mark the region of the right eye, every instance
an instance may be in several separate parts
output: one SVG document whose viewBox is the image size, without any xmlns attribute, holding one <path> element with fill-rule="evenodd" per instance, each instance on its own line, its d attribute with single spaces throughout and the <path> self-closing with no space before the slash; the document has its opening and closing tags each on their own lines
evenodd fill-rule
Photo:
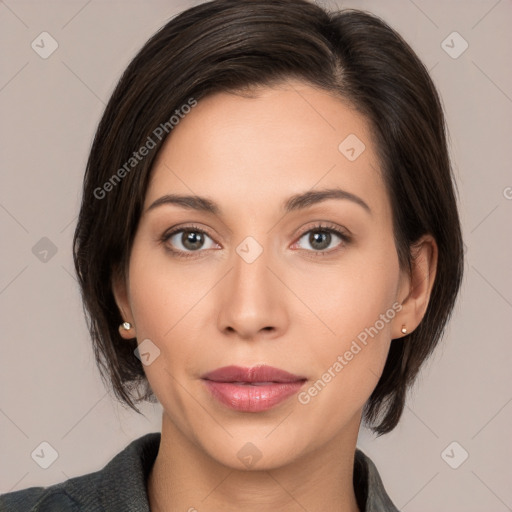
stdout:
<svg viewBox="0 0 512 512">
<path fill-rule="evenodd" d="M 162 242 L 166 244 L 170 252 L 179 257 L 190 257 L 201 251 L 201 249 L 209 249 L 213 248 L 217 245 L 205 231 L 195 226 L 191 226 L 187 227 L 181 227 L 165 234 L 162 238 Z M 211 240 L 210 247 L 204 247 L 207 239 Z"/>
</svg>

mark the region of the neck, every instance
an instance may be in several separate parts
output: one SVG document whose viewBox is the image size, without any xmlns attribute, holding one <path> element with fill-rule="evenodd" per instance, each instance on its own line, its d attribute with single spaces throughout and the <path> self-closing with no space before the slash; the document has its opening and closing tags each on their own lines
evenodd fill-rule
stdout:
<svg viewBox="0 0 512 512">
<path fill-rule="evenodd" d="M 290 463 L 270 470 L 253 470 L 247 471 L 231 468 L 219 463 L 181 433 L 164 412 L 162 424 L 162 433 L 158 455 L 149 476 L 147 484 L 151 512 L 167 512 L 184 511 L 195 512 L 210 511 L 237 512 L 241 510 L 248 512 L 280 510 L 284 512 L 296 512 L 306 510 L 312 512 L 329 510 L 348 512 L 359 512 L 353 486 L 353 468 L 359 421 L 355 421 L 350 433 L 336 437 L 316 452 L 304 455 Z"/>
</svg>

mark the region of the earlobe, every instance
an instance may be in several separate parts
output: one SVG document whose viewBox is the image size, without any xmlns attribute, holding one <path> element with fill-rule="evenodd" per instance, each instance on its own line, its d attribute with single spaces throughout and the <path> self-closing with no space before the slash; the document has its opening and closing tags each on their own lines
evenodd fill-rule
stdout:
<svg viewBox="0 0 512 512">
<path fill-rule="evenodd" d="M 112 290 L 115 300 L 123 321 L 119 326 L 119 334 L 125 339 L 132 339 L 136 337 L 133 317 L 128 298 L 127 283 L 123 276 L 119 272 L 114 272 L 111 282 Z"/>
<path fill-rule="evenodd" d="M 411 248 L 411 270 L 409 274 L 405 291 L 401 291 L 402 301 L 402 309 L 399 316 L 396 319 L 396 326 L 394 326 L 392 336 L 396 338 L 402 337 L 412 332 L 420 323 L 426 311 L 430 298 L 436 274 L 438 253 L 438 249 L 435 239 L 430 235 L 424 235 Z"/>
<path fill-rule="evenodd" d="M 136 337 L 135 332 L 135 330 L 133 326 L 130 322 L 124 321 L 119 327 L 119 332 L 121 336 L 125 339 L 132 339 Z"/>
</svg>

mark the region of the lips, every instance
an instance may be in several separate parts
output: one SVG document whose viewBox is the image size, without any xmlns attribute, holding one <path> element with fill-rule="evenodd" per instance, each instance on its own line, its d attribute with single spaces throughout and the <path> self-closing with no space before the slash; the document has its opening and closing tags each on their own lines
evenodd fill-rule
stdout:
<svg viewBox="0 0 512 512">
<path fill-rule="evenodd" d="M 295 375 L 280 369 L 265 365 L 250 367 L 228 366 L 217 369 L 202 376 L 202 378 L 208 380 L 216 382 L 232 382 L 250 384 L 273 383 L 295 382 L 305 380 L 305 377 Z"/>
<path fill-rule="evenodd" d="M 260 412 L 270 409 L 298 392 L 307 379 L 302 376 L 295 375 L 280 369 L 265 365 L 251 367 L 228 366 L 217 369 L 202 376 L 203 382 L 212 396 L 224 405 L 232 409 L 244 412 Z"/>
</svg>

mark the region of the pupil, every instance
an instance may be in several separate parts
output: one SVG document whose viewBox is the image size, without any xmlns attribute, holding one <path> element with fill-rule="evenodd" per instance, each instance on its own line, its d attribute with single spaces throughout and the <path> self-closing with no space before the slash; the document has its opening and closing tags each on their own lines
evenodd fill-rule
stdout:
<svg viewBox="0 0 512 512">
<path fill-rule="evenodd" d="M 320 247 L 316 246 L 319 249 L 324 249 L 328 247 L 330 243 L 330 238 L 331 234 L 327 232 L 315 232 L 310 235 L 310 242 L 313 247 L 315 247 L 315 244 L 320 244 Z"/>
<path fill-rule="evenodd" d="M 197 232 L 185 232 L 183 236 L 185 237 L 185 239 L 183 243 L 183 245 L 189 249 L 196 249 L 201 245 L 202 239 L 202 234 Z"/>
</svg>

